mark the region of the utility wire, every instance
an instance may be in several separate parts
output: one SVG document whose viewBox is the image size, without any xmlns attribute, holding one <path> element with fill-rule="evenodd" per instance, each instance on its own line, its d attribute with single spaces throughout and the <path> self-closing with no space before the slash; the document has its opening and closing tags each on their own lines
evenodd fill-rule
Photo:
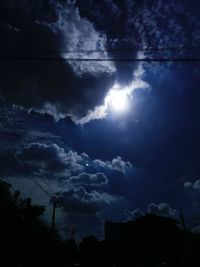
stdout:
<svg viewBox="0 0 200 267">
<path fill-rule="evenodd" d="M 84 62 L 200 62 L 200 57 L 185 57 L 181 58 L 177 57 L 165 58 L 82 58 L 58 57 L 51 57 L 25 56 L 21 57 L 17 56 L 0 56 L 0 61 L 55 61 L 53 62 L 60 61 L 66 61 L 77 62 L 75 61 Z"/>
<path fill-rule="evenodd" d="M 8 121 L 11 126 L 13 131 L 15 132 L 18 137 L 19 135 L 17 133 L 16 129 L 11 121 L 11 120 L 6 111 L 5 110 L 4 108 L 3 111 L 4 109 L 4 113 Z M 45 178 L 40 176 L 40 179 L 41 177 L 43 181 L 49 189 L 53 194 L 54 196 L 55 194 L 55 193 L 51 187 L 47 182 Z M 23 149 L 26 149 L 23 143 L 24 142 L 20 142 L 21 145 Z M 30 159 L 26 158 L 26 160 L 31 162 L 32 164 L 33 165 L 34 165 L 33 161 Z M 39 183 L 38 179 L 37 178 L 34 174 L 34 178 L 35 178 L 37 179 L 37 183 Z M 48 194 L 50 194 L 49 192 Z"/>
<path fill-rule="evenodd" d="M 187 47 L 181 46 L 172 46 L 170 47 L 148 47 L 139 49 L 137 48 L 118 48 L 98 49 L 87 49 L 67 50 L 34 50 L 30 51 L 26 50 L 21 51 L 19 50 L 8 50 L 0 51 L 0 54 L 46 54 L 56 54 L 67 53 L 71 54 L 88 53 L 95 53 L 114 52 L 135 52 L 156 51 L 178 51 L 182 50 L 185 51 L 200 50 L 200 47 L 196 46 Z"/>
<path fill-rule="evenodd" d="M 55 193 L 53 189 L 51 187 L 44 178 L 45 183 L 51 191 L 53 193 L 49 193 L 39 182 L 38 179 L 36 179 L 35 175 L 34 175 L 30 173 L 28 177 L 30 177 L 31 181 L 46 195 L 50 198 L 54 195 L 55 195 Z M 8 138 L 6 138 L 9 143 L 10 147 L 11 145 L 12 150 L 10 150 L 8 146 L 7 148 L 4 143 L 3 141 L 4 146 L 9 153 L 11 155 L 15 154 L 17 150 L 15 146 L 9 142 Z M 22 164 L 22 162 L 18 160 L 14 157 L 15 162 L 22 168 L 26 175 L 27 170 L 27 166 Z M 60 206 L 59 209 L 60 209 L 64 224 L 66 224 L 66 226 L 68 226 L 67 221 L 63 210 Z M 10 124 L 11 122 L 11 121 L 7 114 L 7 116 L 5 117 L 9 118 Z M 3 124 L 0 124 L 3 128 L 4 130 L 4 126 L 1 125 Z M 4 132 L 0 131 L 1 134 Z M 4 137 L 6 137 L 5 134 Z"/>
<path fill-rule="evenodd" d="M 50 199 L 51 195 L 44 187 L 43 189 L 43 187 L 39 182 L 35 176 L 34 176 L 30 170 L 27 165 L 23 164 L 22 161 L 16 158 L 15 155 L 17 151 L 17 149 L 15 145 L 11 142 L 6 134 L 4 134 L 5 129 L 6 130 L 2 124 L 0 124 L 0 125 L 3 129 L 3 131 L 0 131 L 0 132 L 4 137 L 4 139 L 6 139 L 8 143 L 7 150 L 10 155 L 12 155 L 12 157 L 17 164 L 17 166 L 21 166 L 20 167 L 23 171 L 31 180 L 36 186 L 40 188 L 40 190 L 44 192 Z"/>
<path fill-rule="evenodd" d="M 43 192 L 49 197 L 56 196 L 55 192 L 44 177 L 40 177 L 46 185 L 51 192 L 50 194 L 46 189 L 45 189 L 42 187 L 38 180 L 37 181 L 36 185 L 39 186 L 40 190 L 41 188 Z M 16 130 L 13 124 L 11 119 L 8 115 L 5 109 L 2 107 L 4 113 L 7 120 L 11 126 L 13 131 L 16 132 Z M 60 206 L 59 208 L 60 210 L 65 224 L 68 225 L 67 223 L 67 219 L 66 218 L 63 210 Z M 21 144 L 23 148 L 24 149 L 25 149 L 24 145 L 21 141 Z M 63 204 L 64 206 L 64 201 L 61 201 Z M 28 159 L 29 161 L 33 163 L 32 161 Z M 35 174 L 34 177 L 35 179 Z"/>
<path fill-rule="evenodd" d="M 26 177 L 30 177 L 31 181 L 38 187 L 39 187 L 42 192 L 43 190 L 43 194 L 44 193 L 49 197 L 50 197 L 49 193 L 34 179 L 36 178 L 32 176 L 34 175 L 28 174 L 27 175 L 27 171 L 25 167 L 22 162 L 18 159 L 18 161 L 14 156 L 13 158 L 15 162 L 16 164 L 17 162 L 17 166 L 21 168 L 20 170 L 24 170 L 22 171 L 28 176 Z M 13 153 L 14 155 L 16 151 L 14 150 L 10 150 L 9 146 L 7 146 L 6 149 L 9 154 L 13 156 Z"/>
<path fill-rule="evenodd" d="M 25 173 L 29 174 L 32 180 L 37 186 L 39 186 L 42 191 L 49 197 L 51 197 L 51 195 L 40 183 L 38 179 L 32 172 L 29 167 L 21 162 L 22 161 L 18 159 L 18 160 L 22 166 L 23 170 L 24 168 Z M 16 146 L 10 142 L 9 138 L 7 137 L 9 136 L 5 136 L 7 140 L 11 146 L 12 150 L 13 153 L 14 151 L 14 155 L 16 154 L 17 150 Z M 16 133 L 17 133 L 16 129 L 11 129 Z M 23 148 L 24 150 L 25 148 L 23 144 L 22 142 L 21 144 Z M 6 116 L 7 120 L 9 118 L 6 112 Z M 11 123 L 10 118 L 9 120 L 8 120 L 11 125 Z M 4 112 L 6 111 L 3 108 Z M 17 160 L 15 156 L 14 158 Z"/>
<path fill-rule="evenodd" d="M 11 119 L 8 115 L 5 109 L 4 108 L 3 106 L 2 109 L 8 122 L 11 127 L 14 133 L 15 131 L 16 135 L 20 137 L 17 133 L 17 130 L 14 125 Z M 44 182 L 49 189 L 53 194 L 54 196 L 55 194 L 55 193 L 51 187 L 47 182 L 45 178 L 40 176 L 40 178 L 42 178 L 43 182 Z M 26 149 L 22 141 L 20 143 L 22 147 L 24 150 Z M 27 158 L 26 159 L 31 162 L 34 167 L 34 163 L 31 159 Z"/>
</svg>

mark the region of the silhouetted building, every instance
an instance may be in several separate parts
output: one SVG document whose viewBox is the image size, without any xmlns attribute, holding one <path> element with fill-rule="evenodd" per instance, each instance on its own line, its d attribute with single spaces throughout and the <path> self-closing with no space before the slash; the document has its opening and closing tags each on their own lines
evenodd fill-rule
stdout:
<svg viewBox="0 0 200 267">
<path fill-rule="evenodd" d="M 153 262 L 155 265 L 161 262 L 176 263 L 180 262 L 181 257 L 183 242 L 183 233 L 178 225 L 178 221 L 170 218 L 148 214 L 139 218 L 134 221 L 123 222 L 119 222 L 105 221 L 105 240 L 106 242 L 114 245 L 116 250 L 116 254 L 119 259 L 118 261 L 122 263 L 120 264 L 126 266 L 136 265 L 140 262 Z"/>
<path fill-rule="evenodd" d="M 124 231 L 127 225 L 127 222 L 113 222 L 109 220 L 110 221 L 106 221 L 104 227 L 104 231 L 105 241 L 110 242 L 120 242 L 122 240 Z"/>
</svg>

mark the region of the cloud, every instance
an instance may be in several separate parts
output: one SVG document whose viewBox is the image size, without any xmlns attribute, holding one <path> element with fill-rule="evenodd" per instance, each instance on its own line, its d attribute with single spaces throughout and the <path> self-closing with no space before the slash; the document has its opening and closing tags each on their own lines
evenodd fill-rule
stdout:
<svg viewBox="0 0 200 267">
<path fill-rule="evenodd" d="M 184 188 L 186 188 L 187 189 L 192 187 L 192 183 L 190 182 L 185 182 L 184 184 Z"/>
<path fill-rule="evenodd" d="M 80 214 L 84 215 L 91 214 L 95 214 L 100 211 L 104 209 L 110 204 L 116 200 L 115 197 L 112 196 L 106 193 L 100 193 L 94 190 L 88 193 L 84 187 L 78 187 L 78 188 L 65 191 L 56 193 L 58 201 L 61 201 L 62 205 L 64 205 L 64 210 L 66 213 L 75 214 Z"/>
<path fill-rule="evenodd" d="M 142 77 L 145 72 L 144 69 L 140 63 L 134 72 L 132 81 L 129 85 L 123 86 L 117 83 L 112 86 L 105 97 L 104 102 L 101 106 L 96 106 L 94 110 L 89 110 L 86 116 L 82 117 L 73 116 L 71 117 L 73 121 L 77 124 L 83 125 L 92 121 L 106 118 L 109 112 L 110 106 L 112 102 L 113 98 L 116 94 L 116 93 L 120 93 L 123 97 L 130 99 L 134 90 L 139 89 L 149 89 L 150 87 L 148 83 L 142 80 Z"/>
<path fill-rule="evenodd" d="M 132 74 L 137 64 L 129 63 L 130 68 L 122 64 L 115 64 L 116 77 L 110 69 L 111 65 L 94 64 L 93 68 L 84 62 L 79 63 L 62 61 L 66 54 L 58 53 L 58 62 L 15 61 L 11 62 L 5 61 L 0 62 L 1 77 L 0 86 L 1 96 L 9 102 L 22 106 L 30 111 L 42 112 L 41 116 L 32 112 L 27 115 L 23 127 L 24 131 L 20 132 L 22 124 L 17 124 L 19 139 L 10 131 L 5 132 L 9 138 L 16 141 L 18 152 L 17 156 L 36 171 L 48 178 L 49 182 L 54 181 L 66 191 L 70 189 L 74 192 L 80 187 L 84 187 L 86 192 L 96 191 L 100 194 L 105 193 L 109 195 L 123 196 L 127 200 L 126 207 L 140 199 L 141 194 L 144 202 L 148 197 L 149 191 L 152 196 L 163 190 L 166 197 L 166 183 L 171 190 L 174 177 L 182 177 L 183 172 L 197 164 L 198 147 L 198 113 L 199 107 L 197 91 L 198 80 L 191 75 L 191 65 L 183 64 L 186 70 L 176 77 L 178 65 L 174 66 L 173 71 L 167 77 L 165 71 L 157 72 L 155 77 L 148 76 L 149 84 L 154 83 L 152 92 L 147 93 L 142 90 L 138 90 L 133 93 L 134 112 L 124 120 L 114 121 L 99 121 L 94 124 L 85 125 L 83 129 L 74 125 L 69 119 L 61 119 L 67 114 L 84 124 L 92 120 L 104 118 L 109 111 L 104 109 L 104 100 L 110 90 L 117 83 L 121 89 L 128 87 L 133 80 L 143 80 L 143 74 L 147 75 L 146 64 L 135 72 L 135 78 Z M 66 49 L 72 49 L 72 43 L 78 45 L 78 40 L 86 40 L 88 44 L 88 38 L 84 39 L 86 34 L 92 39 L 90 48 L 98 47 L 119 48 L 134 48 L 138 46 L 151 46 L 178 45 L 177 40 L 185 45 L 189 42 L 198 44 L 197 20 L 175 4 L 159 1 L 100 1 L 76 1 L 84 3 L 84 11 L 79 11 L 74 7 L 67 7 L 68 11 L 58 10 L 56 5 L 40 6 L 49 1 L 14 1 L 8 0 L 0 3 L 0 12 L 4 21 L 0 26 L 2 35 L 0 49 L 23 51 L 60 51 Z M 17 179 L 22 175 L 17 168 L 12 168 L 15 159 L 10 160 L 10 155 L 1 154 L 1 170 L 6 170 L 6 175 L 13 172 Z M 113 212 L 108 204 L 108 216 L 113 218 L 119 211 L 119 204 Z M 134 168 L 128 160 L 137 164 L 142 173 L 130 173 Z M 14 122 L 24 120 L 15 109 L 13 113 Z M 194 182 L 188 182 L 188 187 L 197 192 L 198 183 L 194 186 Z M 160 213 L 163 208 L 157 202 L 152 209 Z M 80 34 L 78 18 L 84 25 L 84 32 Z M 113 58 L 117 55 L 125 56 L 121 53 L 115 54 L 108 51 L 107 54 Z M 20 149 L 18 143 L 20 139 L 24 141 L 25 147 Z M 25 131 L 38 128 L 40 132 L 33 131 L 25 136 Z M 185 24 L 189 25 L 190 34 L 182 33 L 186 30 Z M 50 114 L 58 120 L 54 125 L 53 119 L 45 114 Z M 140 123 L 132 123 L 132 118 L 136 116 Z M 94 4 L 99 8 L 88 8 L 90 2 Z M 73 183 L 67 188 L 67 181 L 72 178 Z M 62 136 L 60 140 L 54 138 L 54 133 Z M 69 36 L 73 37 L 69 41 L 65 28 L 69 30 Z M 86 13 L 95 13 L 93 19 Z M 134 217 L 139 211 L 130 211 Z M 126 160 L 116 155 L 126 155 Z M 184 34 L 188 37 L 188 41 L 184 41 Z M 2 147 L 8 146 L 2 140 Z M 101 173 L 102 180 L 96 177 Z M 155 70 L 149 62 L 150 69 Z M 127 69 L 131 71 L 126 77 Z M 91 179 L 92 188 L 88 186 Z M 72 10 L 70 19 L 68 12 Z M 88 155 L 79 151 L 87 151 Z M 74 26 L 74 31 L 68 28 Z M 129 16 L 122 16 L 125 12 Z M 189 76 L 192 81 L 187 82 Z M 86 56 L 98 56 L 92 54 Z M 68 148 L 67 144 L 74 149 Z M 6 8 L 1 8 L 3 4 Z"/>
<path fill-rule="evenodd" d="M 184 188 L 185 196 L 188 197 L 189 202 L 192 203 L 193 208 L 197 208 L 198 209 L 200 204 L 200 181 L 198 178 L 197 180 L 192 182 L 186 181 L 184 183 Z M 198 210 L 197 211 L 198 214 Z"/>
<path fill-rule="evenodd" d="M 78 8 L 74 5 L 63 5 L 59 3 L 56 6 L 56 12 L 59 19 L 54 23 L 48 25 L 54 31 L 61 31 L 64 36 L 64 41 L 63 50 L 70 51 L 77 51 L 74 53 L 62 53 L 63 58 L 67 57 L 74 58 L 95 58 L 100 59 L 109 57 L 106 50 L 107 39 L 105 34 L 97 32 L 93 24 L 86 19 L 81 17 Z M 72 67 L 74 71 L 77 75 L 81 75 L 85 73 L 89 73 L 93 75 L 97 75 L 100 73 L 106 73 L 111 74 L 116 71 L 114 64 L 111 62 L 104 62 L 96 61 L 92 62 L 76 61 L 69 61 L 69 63 Z M 92 51 L 97 50 L 102 50 L 106 52 L 100 53 L 96 52 L 78 53 L 79 50 L 88 50 Z"/>
<path fill-rule="evenodd" d="M 63 176 L 64 175 L 68 176 L 69 174 L 80 172 L 84 170 L 84 166 L 82 165 L 83 159 L 77 152 L 70 151 L 66 153 L 64 149 L 55 144 L 51 144 L 49 145 L 37 143 L 34 143 L 29 145 L 22 150 L 16 153 L 16 157 L 22 160 L 27 163 L 31 164 L 33 168 L 37 171 L 35 172 L 50 174 L 48 175 L 53 177 L 57 175 Z"/>
<path fill-rule="evenodd" d="M 0 24 L 2 39 L 0 46 L 1 51 L 9 51 L 16 54 L 20 59 L 16 58 L 13 63 L 6 61 L 0 63 L 1 78 L 0 85 L 0 96 L 6 103 L 25 108 L 28 111 L 34 110 L 43 114 L 49 114 L 57 120 L 71 114 L 83 117 L 88 111 L 101 103 L 108 89 L 113 85 L 115 69 L 113 63 L 105 62 L 64 61 L 62 57 L 83 57 L 83 54 L 79 55 L 74 53 L 63 55 L 62 51 L 69 50 L 92 49 L 102 49 L 106 51 L 102 54 L 98 55 L 94 54 L 91 55 L 85 54 L 86 57 L 100 57 L 107 56 L 106 49 L 106 36 L 95 29 L 95 26 L 86 19 L 81 17 L 78 10 L 74 4 L 60 4 L 64 1 L 45 1 L 46 4 L 40 1 L 20 1 L 20 3 L 15 3 L 11 0 L 4 3 L 0 3 L 0 9 L 4 11 L 4 20 Z M 20 31 L 14 31 L 9 27 L 5 27 L 5 23 L 14 27 L 18 27 Z M 33 57 L 33 60 L 24 60 L 20 58 L 28 56 Z M 51 57 L 56 57 L 56 61 Z M 49 60 L 41 60 L 44 58 Z"/>
<path fill-rule="evenodd" d="M 150 213 L 161 216 L 173 217 L 177 215 L 177 211 L 176 210 L 171 208 L 169 205 L 169 204 L 161 202 L 162 203 L 157 204 L 151 203 L 148 205 L 148 213 Z"/>
<path fill-rule="evenodd" d="M 21 51 L 26 54 L 34 50 L 36 56 L 41 56 L 37 51 L 42 52 L 42 57 L 48 57 L 53 56 L 46 51 L 56 52 L 57 61 L 42 61 L 32 60 L 24 62 L 16 60 L 11 64 L 7 61 L 1 62 L 0 67 L 1 73 L 0 92 L 1 97 L 10 103 L 25 107 L 27 109 L 50 114 L 58 120 L 64 116 L 69 115 L 77 123 L 82 125 L 93 120 L 106 118 L 108 111 L 104 100 L 116 82 L 122 87 L 130 84 L 133 70 L 138 66 L 135 64 L 124 67 L 121 63 L 105 62 L 61 61 L 66 57 L 76 58 L 91 57 L 103 58 L 108 56 L 113 58 L 125 55 L 110 52 L 106 48 L 131 48 L 135 49 L 152 46 L 157 47 L 187 45 L 199 45 L 200 36 L 198 19 L 189 12 L 185 12 L 185 7 L 170 0 L 166 4 L 161 1 L 139 3 L 128 1 L 118 3 L 110 0 L 99 3 L 95 1 L 88 1 L 84 4 L 79 1 L 75 4 L 68 0 L 64 5 L 64 1 L 24 1 L 16 2 L 10 0 L 0 3 L 2 22 L 0 23 L 2 38 L 0 50 Z M 83 54 L 75 53 L 65 54 L 63 50 L 80 50 L 89 50 L 100 49 L 106 51 L 98 54 L 96 52 Z M 137 56 L 137 51 L 128 56 Z M 122 19 L 121 14 L 126 14 Z M 169 57 L 169 52 L 164 53 Z M 18 31 L 12 29 L 19 29 Z"/>
<path fill-rule="evenodd" d="M 102 105 L 97 107 L 93 110 L 90 110 L 88 111 L 86 116 L 82 117 L 78 117 L 75 115 L 71 115 L 71 117 L 72 121 L 76 123 L 76 124 L 83 125 L 90 122 L 95 120 L 104 119 L 107 115 L 106 109 L 105 106 Z"/>
<path fill-rule="evenodd" d="M 158 204 L 152 203 L 148 204 L 147 209 L 147 213 L 153 214 L 159 216 L 170 217 L 175 218 L 177 215 L 177 211 L 176 209 L 172 209 L 169 204 L 161 202 Z M 126 218 L 129 220 L 134 220 L 146 214 L 142 210 L 138 208 L 134 210 L 125 209 Z"/>
<path fill-rule="evenodd" d="M 186 181 L 184 184 L 185 191 L 186 190 L 190 192 L 195 192 L 193 193 L 197 192 L 196 193 L 200 192 L 200 180 L 195 180 L 197 181 L 192 182 L 194 183 Z"/>
<path fill-rule="evenodd" d="M 77 176 L 73 176 L 69 178 L 66 182 L 70 185 L 70 184 L 74 186 L 80 186 L 95 187 L 100 187 L 108 184 L 108 180 L 104 173 L 99 173 L 91 174 L 87 173 L 81 173 Z"/>
<path fill-rule="evenodd" d="M 104 161 L 97 159 L 93 160 L 93 162 L 92 163 L 95 169 L 106 169 L 116 171 L 123 173 L 125 173 L 133 168 L 132 164 L 128 161 L 127 162 L 123 160 L 121 160 L 123 159 L 119 156 L 109 161 Z"/>
<path fill-rule="evenodd" d="M 128 209 L 125 210 L 125 212 L 127 220 L 134 220 L 138 218 L 139 218 L 144 215 L 143 211 L 137 208 L 138 209 L 136 209 L 132 211 Z"/>
<path fill-rule="evenodd" d="M 200 181 L 198 178 L 197 180 L 189 181 L 185 181 L 183 186 L 184 188 L 184 197 L 187 202 L 186 201 L 187 206 L 188 220 L 190 225 L 199 225 L 200 217 L 199 217 L 200 199 Z M 199 171 L 198 172 L 199 174 Z"/>
<path fill-rule="evenodd" d="M 28 113 L 31 113 L 33 111 L 40 114 L 45 115 L 50 115 L 56 120 L 54 121 L 59 121 L 57 120 L 62 119 L 66 117 L 66 115 L 64 113 L 60 112 L 59 111 L 56 106 L 50 103 L 43 103 L 45 104 L 41 107 L 40 108 L 38 107 L 29 108 L 28 111 Z M 16 108 L 18 108 L 17 106 Z"/>
<path fill-rule="evenodd" d="M 102 30 L 107 33 L 108 38 L 110 42 L 114 47 L 119 46 L 124 48 L 131 47 L 137 49 L 137 48 L 141 49 L 145 47 L 168 47 L 170 46 L 175 47 L 199 45 L 200 38 L 199 27 L 198 13 L 194 14 L 194 10 L 191 9 L 192 5 L 184 5 L 184 3 L 171 0 L 164 2 L 162 0 L 154 1 L 136 1 L 126 0 L 122 2 L 118 0 L 118 2 L 114 1 L 109 1 L 109 8 L 106 8 L 104 3 L 98 4 L 94 1 L 88 1 L 83 8 L 83 3 L 78 1 L 79 8 L 84 16 L 92 21 L 97 25 L 98 29 Z M 152 55 L 171 55 L 174 51 L 167 51 L 158 53 L 156 52 Z M 183 51 L 180 50 L 175 52 L 180 55 Z M 151 55 L 152 51 L 147 53 Z M 125 14 L 122 18 L 121 14 Z"/>
<path fill-rule="evenodd" d="M 55 144 L 32 143 L 19 150 L 16 154 L 16 158 L 23 161 L 26 164 L 35 172 L 39 174 L 43 174 L 48 176 L 48 178 L 55 177 L 59 177 L 65 180 L 72 182 L 73 184 L 78 183 L 83 185 L 90 181 L 91 184 L 95 182 L 97 183 L 101 181 L 102 182 L 107 183 L 107 179 L 103 172 L 111 171 L 111 173 L 116 171 L 120 173 L 125 174 L 132 170 L 133 167 L 131 163 L 127 161 L 125 161 L 120 157 L 113 158 L 111 161 L 103 161 L 99 159 L 92 159 L 84 152 L 79 154 L 76 152 L 71 150 L 67 151 L 63 148 Z"/>
<path fill-rule="evenodd" d="M 56 20 L 56 16 L 55 11 L 52 5 L 53 1 L 49 0 L 45 1 L 35 0 L 34 1 L 30 0 L 24 0 L 18 1 L 8 0 L 5 2 L 1 2 L 0 5 L 2 11 L 1 14 L 2 21 L 5 21 L 9 19 L 9 20 L 13 22 L 9 25 L 13 27 L 18 27 L 20 30 L 29 26 L 34 20 L 42 21 L 40 20 L 50 23 Z M 25 25 L 24 21 L 26 21 L 28 25 Z M 18 12 L 15 11 L 17 10 Z"/>
</svg>

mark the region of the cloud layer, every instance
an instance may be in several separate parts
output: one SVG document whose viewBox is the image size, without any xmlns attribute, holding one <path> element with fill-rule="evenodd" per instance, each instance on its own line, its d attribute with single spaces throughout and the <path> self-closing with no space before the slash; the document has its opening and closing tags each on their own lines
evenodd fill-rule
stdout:
<svg viewBox="0 0 200 267">
<path fill-rule="evenodd" d="M 107 62 L 61 61 L 66 57 L 81 59 L 87 57 L 100 59 L 110 57 L 114 59 L 121 57 L 137 57 L 137 49 L 147 47 L 192 46 L 198 46 L 200 40 L 199 25 L 197 18 L 189 13 L 183 5 L 169 1 L 165 4 L 161 1 L 139 2 L 125 1 L 117 3 L 116 1 L 104 1 L 100 4 L 93 1 L 81 2 L 45 1 L 44 3 L 38 0 L 32 1 L 21 1 L 17 3 L 10 0 L 0 4 L 2 17 L 1 24 L 2 41 L 0 45 L 0 49 L 10 56 L 14 55 L 21 59 L 25 56 L 50 59 L 55 58 L 59 60 L 29 60 L 15 59 L 11 61 L 2 61 L 0 67 L 1 71 L 0 92 L 0 97 L 9 103 L 19 105 L 29 110 L 33 109 L 39 112 L 52 114 L 56 119 L 69 115 L 77 122 L 81 124 L 97 119 L 105 118 L 107 111 L 103 102 L 109 91 L 117 82 L 124 87 L 128 86 L 133 79 L 133 73 L 137 68 L 138 64 L 129 64 L 123 65 L 118 62 Z M 129 53 L 109 51 L 115 49 L 134 49 Z M 101 50 L 104 52 L 96 52 L 78 53 L 81 50 Z M 169 56 L 173 51 L 161 51 L 162 55 Z M 73 50 L 77 53 L 65 53 Z M 157 50 L 156 55 L 160 56 Z M 178 50 L 178 55 L 182 52 Z"/>
<path fill-rule="evenodd" d="M 152 203 L 148 204 L 147 209 L 147 213 L 153 214 L 159 216 L 169 217 L 176 218 L 178 214 L 176 209 L 171 208 L 169 204 L 162 202 L 161 202 L 158 204 Z M 136 208 L 138 209 L 136 209 L 132 211 L 128 209 L 125 212 L 127 216 L 127 219 L 132 220 L 134 220 L 144 215 L 146 213 L 142 211 L 143 210 Z"/>
<path fill-rule="evenodd" d="M 120 156 L 114 158 L 110 161 L 103 161 L 99 159 L 92 159 L 85 153 L 78 154 L 78 153 L 71 150 L 67 152 L 61 147 L 56 144 L 52 144 L 32 143 L 25 147 L 21 150 L 16 153 L 16 158 L 22 160 L 28 164 L 32 165 L 36 172 L 43 172 L 48 175 L 48 177 L 65 177 L 73 176 L 72 180 L 75 182 L 76 179 L 82 180 L 87 170 L 91 172 L 106 171 L 116 171 L 120 173 L 125 174 L 133 168 L 132 163 L 124 161 Z M 97 176 L 87 177 L 87 179 L 95 180 L 101 178 L 101 172 Z M 82 173 L 81 177 L 76 177 L 74 175 Z"/>
<path fill-rule="evenodd" d="M 2 40 L 0 49 L 10 57 L 16 57 L 16 58 L 2 62 L 0 66 L 2 76 L 1 83 L 1 99 L 9 103 L 21 106 L 29 110 L 34 109 L 34 110 L 48 113 L 58 118 L 68 114 L 74 114 L 78 115 L 86 113 L 88 109 L 92 108 L 101 102 L 108 88 L 113 84 L 115 68 L 112 63 L 107 63 L 95 62 L 91 63 L 85 62 L 74 62 L 64 61 L 62 51 L 82 49 L 105 49 L 106 41 L 106 36 L 101 34 L 95 30 L 94 25 L 87 20 L 80 17 L 78 10 L 74 5 L 68 4 L 55 3 L 52 1 L 47 1 L 47 10 L 45 15 L 45 7 L 41 6 L 42 4 L 37 5 L 37 1 L 28 4 L 22 1 L 16 5 L 11 0 L 6 3 L 1 3 L 2 10 L 7 14 L 9 9 L 13 19 L 6 15 L 1 23 L 2 33 Z M 82 57 L 82 55 L 77 54 L 68 54 L 67 57 Z M 19 17 L 18 13 L 14 14 L 16 9 L 19 9 L 23 16 Z M 29 60 L 22 59 L 27 56 L 33 58 Z M 14 27 L 18 27 L 19 31 L 13 31 Z M 32 11 L 34 10 L 34 17 L 31 17 Z"/>
<path fill-rule="evenodd" d="M 135 218 L 148 211 L 163 216 L 175 216 L 176 212 L 175 207 L 182 207 L 193 214 L 199 214 L 199 180 L 187 178 L 184 188 L 182 184 L 184 177 L 199 177 L 199 134 L 200 130 L 199 117 L 199 71 L 197 63 L 166 64 L 123 62 L 90 62 L 66 60 L 66 50 L 78 50 L 77 53 L 70 53 L 70 57 L 118 58 L 188 56 L 197 56 L 197 50 L 189 50 L 183 49 L 165 50 L 170 47 L 199 46 L 200 35 L 197 4 L 193 8 L 194 1 L 161 1 L 118 1 L 112 0 L 92 1 L 56 1 L 24 0 L 18 1 L 0 1 L 0 20 L 1 38 L 0 49 L 4 55 L 11 57 L 11 51 L 17 59 L 0 60 L 0 98 L 5 110 L 0 112 L 1 130 L 0 169 L 2 177 L 16 182 L 17 186 L 29 195 L 37 196 L 37 201 L 43 203 L 43 194 L 36 185 L 31 188 L 31 173 L 48 191 L 50 185 L 63 204 L 63 208 L 68 215 L 68 222 L 79 227 L 85 234 L 100 229 L 102 220 L 109 219 L 120 221 L 126 217 Z M 121 116 L 115 116 L 110 108 L 110 98 L 115 90 L 123 90 L 129 101 L 131 111 Z M 80 53 L 80 49 L 87 50 L 103 50 L 103 52 L 94 52 Z M 144 48 L 159 48 L 159 51 L 137 51 Z M 41 60 L 32 59 L 24 61 L 23 57 L 40 57 Z M 73 123 L 71 119 L 75 122 L 85 126 L 81 127 Z"/>
</svg>

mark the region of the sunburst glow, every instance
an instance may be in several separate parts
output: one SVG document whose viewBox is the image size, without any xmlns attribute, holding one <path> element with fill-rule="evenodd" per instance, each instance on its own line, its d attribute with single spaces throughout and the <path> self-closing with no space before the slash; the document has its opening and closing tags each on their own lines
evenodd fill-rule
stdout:
<svg viewBox="0 0 200 267">
<path fill-rule="evenodd" d="M 134 75 L 135 79 L 129 84 L 125 86 L 117 83 L 114 84 L 107 93 L 104 99 L 104 101 L 102 105 L 96 106 L 94 110 L 89 110 L 87 115 L 80 119 L 74 118 L 75 123 L 83 125 L 93 120 L 102 119 L 107 117 L 110 111 L 114 111 L 117 115 L 123 114 L 127 114 L 130 110 L 134 100 L 132 94 L 134 90 L 142 88 L 143 89 L 148 89 L 150 85 L 146 82 L 140 79 L 141 72 L 140 68 Z"/>
<path fill-rule="evenodd" d="M 114 92 L 113 93 L 112 98 L 110 102 L 111 105 L 114 110 L 118 111 L 122 111 L 126 109 L 127 105 L 127 98 L 126 94 L 122 91 L 116 92 L 118 91 Z"/>
<path fill-rule="evenodd" d="M 128 106 L 128 94 L 126 90 L 118 89 L 119 88 L 114 88 L 112 89 L 111 89 L 105 99 L 105 103 L 106 107 L 111 107 L 114 111 L 118 112 L 122 112 L 126 110 Z"/>
</svg>

